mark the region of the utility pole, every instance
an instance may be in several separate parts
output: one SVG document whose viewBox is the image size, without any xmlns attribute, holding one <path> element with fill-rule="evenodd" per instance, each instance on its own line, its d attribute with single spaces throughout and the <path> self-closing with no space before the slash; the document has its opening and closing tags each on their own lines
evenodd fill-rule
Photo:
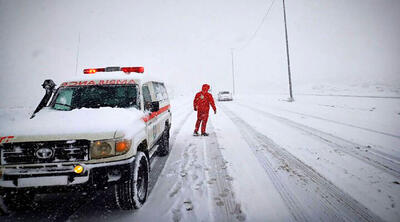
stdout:
<svg viewBox="0 0 400 222">
<path fill-rule="evenodd" d="M 77 50 L 76 59 L 76 66 L 75 75 L 77 75 L 77 71 L 78 67 L 79 57 L 80 43 L 80 33 L 79 31 L 78 38 Z"/>
<path fill-rule="evenodd" d="M 235 95 L 235 84 L 234 69 L 234 48 L 231 48 L 231 52 L 232 64 L 232 77 L 233 91 L 233 95 Z"/>
<path fill-rule="evenodd" d="M 287 60 L 288 70 L 289 88 L 289 92 L 290 96 L 288 101 L 291 102 L 295 101 L 294 100 L 292 90 L 291 74 L 290 65 L 289 52 L 288 39 L 287 26 L 286 15 L 285 4 L 285 0 L 283 0 L 283 4 L 284 20 L 285 30 L 286 44 Z"/>
</svg>

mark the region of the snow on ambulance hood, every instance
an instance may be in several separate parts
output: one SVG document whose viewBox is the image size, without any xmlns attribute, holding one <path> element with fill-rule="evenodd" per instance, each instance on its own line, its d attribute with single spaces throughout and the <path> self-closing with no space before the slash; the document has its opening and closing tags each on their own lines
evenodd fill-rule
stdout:
<svg viewBox="0 0 400 222">
<path fill-rule="evenodd" d="M 133 130 L 140 130 L 145 126 L 142 118 L 144 114 L 135 108 L 126 109 L 120 108 L 103 107 L 96 109 L 77 109 L 70 111 L 61 111 L 50 108 L 45 108 L 38 113 L 33 119 L 19 119 L 9 123 L 10 125 L 0 127 L 0 135 L 13 136 L 13 142 L 34 141 L 65 140 L 80 139 L 98 140 L 99 139 L 109 139 L 124 136 L 128 136 L 134 134 Z"/>
</svg>

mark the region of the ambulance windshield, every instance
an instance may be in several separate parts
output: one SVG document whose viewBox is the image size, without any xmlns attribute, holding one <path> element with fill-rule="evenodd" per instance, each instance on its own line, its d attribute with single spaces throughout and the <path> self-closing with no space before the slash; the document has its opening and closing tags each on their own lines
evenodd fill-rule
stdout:
<svg viewBox="0 0 400 222">
<path fill-rule="evenodd" d="M 52 108 L 57 110 L 68 111 L 73 109 L 88 108 L 113 107 L 122 108 L 135 107 L 139 109 L 140 105 L 138 94 L 138 85 L 96 85 L 84 86 L 62 87 L 58 90 L 52 101 L 51 106 Z"/>
</svg>

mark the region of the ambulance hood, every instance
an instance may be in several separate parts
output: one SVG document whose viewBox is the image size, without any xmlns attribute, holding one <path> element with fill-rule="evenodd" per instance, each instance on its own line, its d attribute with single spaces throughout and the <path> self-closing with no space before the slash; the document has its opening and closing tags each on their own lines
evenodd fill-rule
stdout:
<svg viewBox="0 0 400 222">
<path fill-rule="evenodd" d="M 0 135 L 4 135 L 14 137 L 10 142 L 43 141 L 84 139 L 95 140 L 117 138 L 131 135 L 135 132 L 144 128 L 145 124 L 143 120 L 143 113 L 135 108 L 126 109 L 120 108 L 103 107 L 96 109 L 91 109 L 85 108 L 68 111 L 61 111 L 50 108 L 45 108 L 36 114 L 35 118 L 31 119 L 26 119 L 16 120 L 9 125 L 0 127 Z"/>
</svg>

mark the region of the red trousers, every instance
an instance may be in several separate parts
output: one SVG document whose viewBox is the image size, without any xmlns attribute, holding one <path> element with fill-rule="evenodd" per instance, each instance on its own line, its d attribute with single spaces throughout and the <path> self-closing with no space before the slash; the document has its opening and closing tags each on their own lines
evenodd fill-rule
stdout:
<svg viewBox="0 0 400 222">
<path fill-rule="evenodd" d="M 209 114 L 208 110 L 207 112 L 202 111 L 198 111 L 197 114 L 197 119 L 195 127 L 195 132 L 199 132 L 198 131 L 201 123 L 201 133 L 205 133 L 206 131 L 206 126 Z"/>
</svg>

